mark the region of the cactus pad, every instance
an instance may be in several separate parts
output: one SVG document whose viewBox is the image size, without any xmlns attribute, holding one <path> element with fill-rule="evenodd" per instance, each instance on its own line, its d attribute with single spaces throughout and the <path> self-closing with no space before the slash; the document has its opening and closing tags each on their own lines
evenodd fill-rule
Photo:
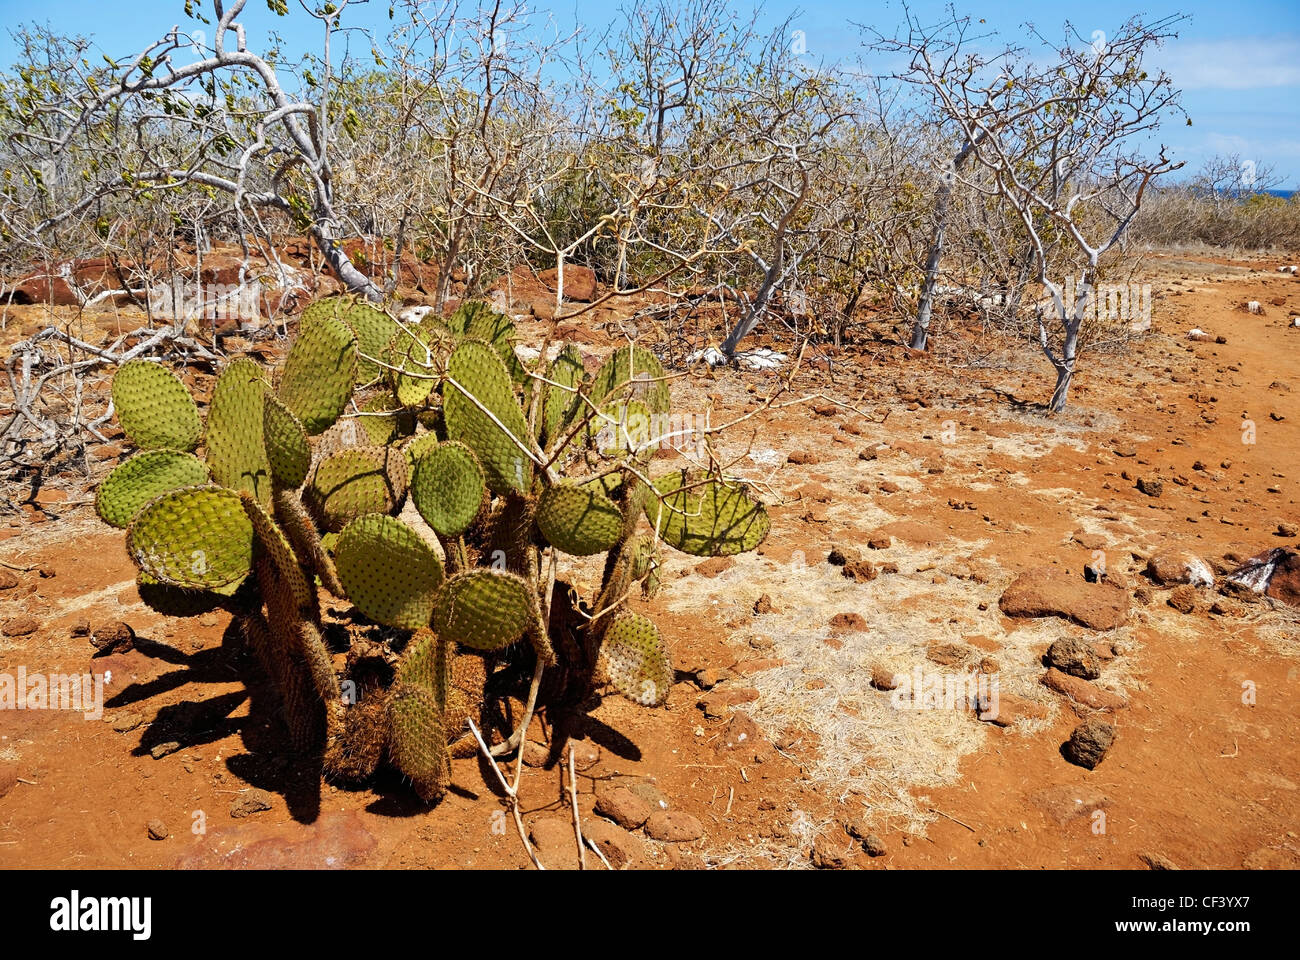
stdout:
<svg viewBox="0 0 1300 960">
<path fill-rule="evenodd" d="M 340 450 L 320 460 L 307 486 L 308 499 L 322 518 L 327 529 L 339 530 L 352 519 L 371 513 L 390 513 L 400 504 L 406 493 L 407 478 L 404 460 L 400 452 L 392 448 L 367 446 Z"/>
<path fill-rule="evenodd" d="M 196 405 L 187 388 L 175 375 L 157 363 L 136 359 L 121 365 L 113 379 L 111 394 L 121 427 L 133 444 L 144 450 L 164 448 L 190 452 L 197 446 L 203 430 Z"/>
<path fill-rule="evenodd" d="M 128 532 L 128 551 L 139 569 L 162 583 L 194 589 L 209 589 L 233 584 L 250 573 L 254 539 L 253 526 L 242 506 L 239 494 L 229 489 L 210 485 L 181 488 L 165 494 L 151 502 L 133 521 Z"/>
<path fill-rule="evenodd" d="M 627 397 L 640 400 L 652 414 L 664 414 L 669 412 L 671 404 L 670 390 L 662 363 L 650 350 L 636 345 L 625 345 L 617 348 L 595 374 L 591 390 L 591 399 L 596 403 Z"/>
<path fill-rule="evenodd" d="M 666 647 L 654 622 L 639 614 L 623 610 L 608 627 L 605 633 L 601 650 L 602 665 L 609 680 L 625 697 L 645 706 L 658 706 L 665 701 L 674 678 L 674 673 Z"/>
<path fill-rule="evenodd" d="M 215 482 L 223 486 L 252 493 L 263 503 L 269 502 L 271 488 L 271 471 L 264 440 L 264 398 L 267 388 L 264 372 L 256 362 L 248 358 L 240 358 L 227 365 L 220 374 L 214 387 L 207 425 L 206 458 Z"/>
<path fill-rule="evenodd" d="M 726 482 L 712 478 L 696 478 L 686 471 L 675 471 L 656 481 L 655 488 L 664 501 L 651 497 L 646 500 L 647 516 L 663 541 L 678 550 L 696 556 L 717 556 L 732 555 L 755 549 L 765 538 L 770 527 L 770 518 L 762 504 L 752 500 L 743 484 Z"/>
<path fill-rule="evenodd" d="M 399 520 L 380 514 L 371 514 L 352 521 L 341 533 L 335 549 L 338 576 L 354 605 L 367 617 L 385 625 L 408 629 L 418 629 L 429 624 L 436 596 L 444 581 L 441 565 L 434 553 L 415 531 Z"/>
<path fill-rule="evenodd" d="M 405 441 L 401 447 L 409 475 L 413 477 L 418 461 L 423 455 L 437 447 L 441 442 L 436 433 L 428 432 L 411 438 Z"/>
<path fill-rule="evenodd" d="M 443 795 L 450 780 L 450 761 L 446 748 L 446 737 L 441 714 L 432 691 L 426 687 L 409 683 L 397 683 L 392 688 L 388 706 L 389 718 L 389 754 L 398 770 L 411 779 L 418 795 L 427 802 L 434 802 Z"/>
<path fill-rule="evenodd" d="M 418 461 L 411 483 L 411 495 L 417 510 L 436 532 L 444 536 L 457 536 L 468 528 L 480 511 L 486 490 L 483 471 L 471 450 L 462 443 L 449 442 L 438 445 L 424 454 Z"/>
<path fill-rule="evenodd" d="M 306 433 L 297 419 L 274 395 L 267 393 L 264 398 L 263 421 L 263 435 L 265 449 L 273 480 L 277 486 L 294 489 L 302 485 L 310 468 L 312 452 Z"/>
<path fill-rule="evenodd" d="M 343 322 L 323 315 L 309 323 L 303 324 L 285 360 L 277 394 L 284 404 L 299 420 L 309 435 L 320 434 L 336 421 L 350 398 L 357 366 L 357 339 Z"/>
<path fill-rule="evenodd" d="M 405 436 L 414 432 L 415 420 L 413 413 L 402 408 L 395 397 L 391 393 L 383 392 L 371 397 L 359 407 L 364 416 L 355 417 L 370 444 L 377 446 L 387 445 L 401 436 Z"/>
<path fill-rule="evenodd" d="M 449 578 L 439 593 L 434 609 L 434 629 L 440 636 L 476 650 L 491 651 L 503 648 L 517 641 L 536 620 L 536 605 L 526 581 L 521 577 L 508 572 L 479 568 Z"/>
<path fill-rule="evenodd" d="M 561 483 L 547 487 L 539 498 L 536 516 L 538 528 L 546 540 L 563 552 L 577 556 L 586 556 L 604 552 L 612 548 L 620 537 L 623 526 L 623 515 L 617 504 L 593 488 L 570 483 Z"/>
<path fill-rule="evenodd" d="M 483 342 L 467 340 L 454 351 L 448 363 L 449 382 L 444 388 L 444 413 L 448 438 L 465 443 L 477 456 L 484 469 L 489 487 L 495 492 L 525 492 L 532 483 L 533 462 L 519 444 L 527 444 L 531 438 L 522 412 L 516 400 L 510 375 L 492 348 Z"/>
<path fill-rule="evenodd" d="M 383 311 L 363 300 L 355 299 L 342 312 L 340 318 L 356 336 L 358 347 L 358 361 L 356 371 L 356 383 L 367 383 L 380 377 L 384 371 L 372 358 L 381 358 L 385 349 L 398 327 L 397 323 Z"/>
<path fill-rule="evenodd" d="M 411 407 L 423 405 L 437 385 L 437 380 L 451 347 L 451 336 L 425 324 L 416 327 L 396 330 L 385 348 L 384 359 L 391 369 L 384 371 L 399 403 Z"/>
<path fill-rule="evenodd" d="M 566 345 L 546 369 L 545 376 L 551 383 L 544 384 L 542 415 L 540 419 L 540 440 L 543 446 L 549 446 L 561 437 L 577 418 L 584 403 L 575 391 L 582 382 L 585 371 L 580 352 L 572 345 Z"/>
<path fill-rule="evenodd" d="M 150 450 L 139 454 L 116 467 L 97 489 L 95 504 L 98 514 L 105 522 L 120 528 L 126 528 L 142 508 L 153 499 L 167 492 L 183 487 L 206 484 L 210 480 L 208 468 L 192 454 L 169 450 Z"/>
<path fill-rule="evenodd" d="M 315 601 L 315 594 L 308 584 L 299 562 L 286 536 L 251 494 L 243 492 L 241 498 L 245 511 L 253 527 L 259 549 L 271 559 L 282 583 L 292 595 L 294 601 L 299 608 L 309 608 Z"/>
</svg>

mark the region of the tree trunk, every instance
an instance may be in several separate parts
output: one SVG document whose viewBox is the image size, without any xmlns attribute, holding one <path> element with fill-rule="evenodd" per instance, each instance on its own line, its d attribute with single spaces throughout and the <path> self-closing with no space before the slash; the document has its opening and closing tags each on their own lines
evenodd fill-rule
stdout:
<svg viewBox="0 0 1300 960">
<path fill-rule="evenodd" d="M 972 142 L 967 142 L 953 159 L 951 172 L 942 178 L 936 198 L 934 213 L 934 229 L 927 258 L 920 302 L 914 322 L 910 347 L 916 350 L 927 349 L 934 289 L 937 279 L 944 246 L 947 222 L 952 192 L 957 173 L 983 138 L 982 133 Z"/>
<path fill-rule="evenodd" d="M 311 235 L 331 269 L 350 292 L 363 294 L 366 298 L 375 302 L 383 302 L 383 291 L 354 265 L 340 244 L 329 235 L 329 231 L 318 222 L 311 227 Z"/>
<path fill-rule="evenodd" d="M 1068 393 L 1076 367 L 1078 339 L 1082 318 L 1078 313 L 1064 322 L 1065 333 L 1061 357 L 1053 363 L 1057 374 L 1057 379 L 1049 405 L 1051 413 L 1059 413 L 1066 408 Z"/>
<path fill-rule="evenodd" d="M 913 325 L 910 347 L 915 350 L 926 350 L 928 343 L 928 335 L 932 309 L 933 293 L 937 278 L 945 240 L 946 224 L 952 189 L 951 184 L 945 181 L 939 188 L 934 211 L 935 224 L 925 268 L 925 274 L 916 316 Z"/>
</svg>

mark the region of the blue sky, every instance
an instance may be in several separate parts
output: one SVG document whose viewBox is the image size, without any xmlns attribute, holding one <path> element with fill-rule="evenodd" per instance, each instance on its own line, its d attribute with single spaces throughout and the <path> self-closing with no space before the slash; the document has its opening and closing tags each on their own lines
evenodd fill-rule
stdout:
<svg viewBox="0 0 1300 960">
<path fill-rule="evenodd" d="M 1066 4 L 1004 0 L 997 3 L 960 1 L 955 4 L 959 13 L 986 18 L 990 26 L 1012 40 L 1023 36 L 1021 24 L 1030 20 L 1051 38 L 1068 18 L 1085 37 L 1097 29 L 1109 33 L 1135 12 L 1154 18 L 1181 12 L 1192 16 L 1179 39 L 1158 53 L 1156 60 L 1184 90 L 1184 104 L 1194 124 L 1169 123 L 1160 135 L 1191 170 L 1214 154 L 1233 153 L 1276 169 L 1286 188 L 1300 188 L 1300 25 L 1294 0 L 1256 0 L 1234 3 L 1185 0 L 1137 4 L 1104 0 Z M 0 0 L 0 64 L 11 65 L 15 55 L 8 31 L 19 23 L 44 22 L 60 31 L 91 36 L 103 53 L 120 58 L 184 20 L 183 0 L 42 0 Z M 762 19 L 771 25 L 798 11 L 793 27 L 804 31 L 808 56 L 828 62 L 851 62 L 861 51 L 860 35 L 850 23 L 867 23 L 887 33 L 903 18 L 899 2 L 864 3 L 860 0 L 805 0 L 801 4 L 767 0 Z M 253 42 L 275 28 L 299 51 L 315 49 L 319 27 L 290 0 L 290 17 L 280 19 L 267 11 L 265 0 L 250 0 L 243 19 Z M 560 24 L 586 23 L 592 30 L 602 28 L 615 16 L 609 0 L 538 0 L 537 11 L 552 14 Z M 387 0 L 371 0 L 352 15 L 351 23 L 387 31 Z M 911 10 L 924 21 L 942 17 L 943 0 L 913 0 Z M 210 0 L 201 3 L 210 12 Z"/>
</svg>

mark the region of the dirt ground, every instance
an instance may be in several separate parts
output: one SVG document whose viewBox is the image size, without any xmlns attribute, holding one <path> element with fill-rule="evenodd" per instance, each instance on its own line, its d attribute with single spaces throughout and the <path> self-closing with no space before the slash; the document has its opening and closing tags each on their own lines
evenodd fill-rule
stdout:
<svg viewBox="0 0 1300 960">
<path fill-rule="evenodd" d="M 1202 589 L 1188 603 L 1142 573 L 1153 553 L 1181 547 L 1222 569 L 1269 548 L 1297 545 L 1300 486 L 1300 279 L 1274 272 L 1282 258 L 1152 257 L 1152 329 L 1125 349 L 1086 356 L 1065 415 L 1040 412 L 1051 385 L 1045 360 L 1024 348 L 919 357 L 882 338 L 849 345 L 801 371 L 787 399 L 819 393 L 809 402 L 764 410 L 729 435 L 722 446 L 771 507 L 773 532 L 758 552 L 722 562 L 671 556 L 660 596 L 634 604 L 655 619 L 671 645 L 679 679 L 665 708 L 649 711 L 611 694 L 591 713 L 575 752 L 579 812 L 617 865 L 658 868 L 739 867 L 1300 867 L 1300 610 L 1269 602 L 1242 603 Z M 310 764 L 286 758 L 278 729 L 242 682 L 252 671 L 225 613 L 168 621 L 140 603 L 121 534 L 98 522 L 91 503 L 95 481 L 68 469 L 0 517 L 0 624 L 9 635 L 33 617 L 34 631 L 0 637 L 0 673 L 92 673 L 105 679 L 103 716 L 52 710 L 0 710 L 0 867 L 529 867 L 492 771 L 476 759 L 455 761 L 453 792 L 430 810 L 390 773 L 361 790 L 322 784 Z M 1020 572 L 1047 565 L 1082 581 L 1085 565 L 1101 563 L 1123 589 L 1128 621 L 1110 630 L 1002 614 L 998 599 Z M 1006 725 L 981 721 L 970 709 L 896 709 L 897 695 L 871 686 L 872 672 L 911 673 L 953 675 L 976 670 L 997 679 Z M 521 785 L 523 817 L 548 868 L 575 861 L 564 765 L 545 766 L 531 749 Z M 690 375 L 675 386 L 675 411 L 709 411 L 714 424 L 747 413 L 778 380 L 774 374 L 730 370 Z M 1065 637 L 1080 638 L 1101 656 L 1100 711 L 1044 687 L 1044 651 Z M 665 841 L 610 828 L 593 810 L 597 793 L 619 786 L 673 814 L 689 840 Z M 1095 715 L 1118 730 L 1106 759 L 1092 771 L 1066 761 L 1060 750 L 1076 725 Z M 137 634 L 133 651 L 97 657 L 87 635 L 122 620 Z M 834 547 L 871 565 L 857 580 L 827 560 Z M 5 345 L 42 325 L 21 307 L 3 336 Z M 119 443 L 91 451 L 95 479 L 119 460 Z M 585 347 L 597 356 L 614 341 L 594 333 Z M 1158 498 L 1138 490 L 1137 479 L 1164 481 Z M 541 335 L 541 322 L 521 324 L 525 339 Z M 1188 340 L 1193 327 L 1225 342 Z"/>
</svg>

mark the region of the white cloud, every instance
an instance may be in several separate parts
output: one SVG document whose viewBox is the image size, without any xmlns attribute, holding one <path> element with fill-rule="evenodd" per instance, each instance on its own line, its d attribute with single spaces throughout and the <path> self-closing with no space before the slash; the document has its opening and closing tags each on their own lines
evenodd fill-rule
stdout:
<svg viewBox="0 0 1300 960">
<path fill-rule="evenodd" d="M 1293 86 L 1300 86 L 1300 38 L 1283 36 L 1267 37 L 1242 37 L 1203 41 L 1174 41 L 1153 58 L 1171 75 L 1176 86 L 1186 90 L 1209 89 L 1238 90 Z"/>
</svg>

